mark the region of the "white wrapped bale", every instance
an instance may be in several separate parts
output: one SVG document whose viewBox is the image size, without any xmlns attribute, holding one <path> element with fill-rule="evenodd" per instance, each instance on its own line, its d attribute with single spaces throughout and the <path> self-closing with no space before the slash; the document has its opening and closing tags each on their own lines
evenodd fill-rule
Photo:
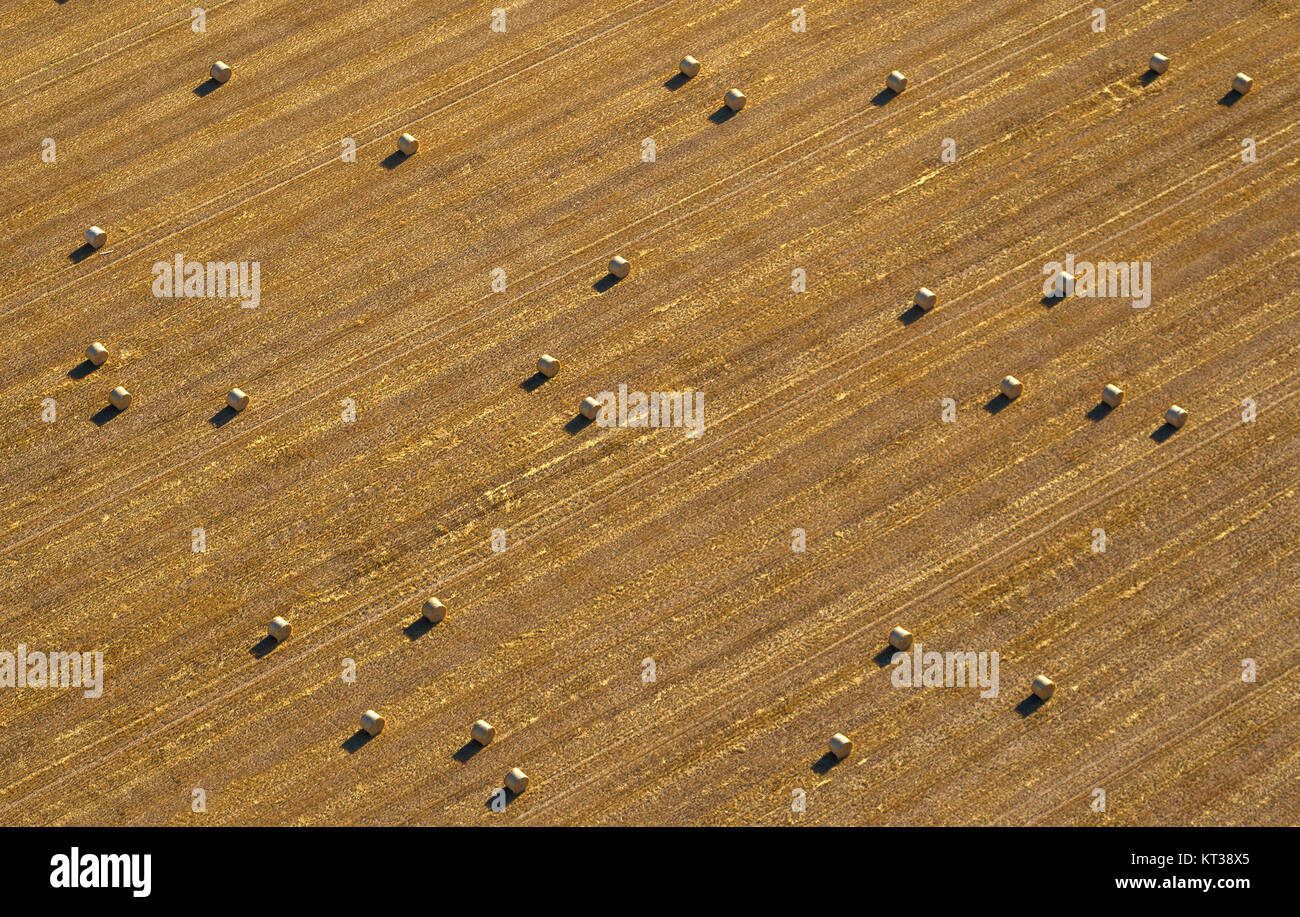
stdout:
<svg viewBox="0 0 1300 917">
<path fill-rule="evenodd" d="M 927 288 L 923 287 L 916 292 L 914 299 L 914 304 L 919 308 L 927 312 L 934 308 L 937 303 L 937 295 L 932 291 Z"/>
<path fill-rule="evenodd" d="M 580 412 L 583 417 L 589 420 L 595 420 L 597 417 L 602 407 L 602 402 L 594 397 L 589 396 L 584 398 L 580 405 Z"/>
<path fill-rule="evenodd" d="M 544 354 L 538 360 L 537 367 L 539 372 L 548 378 L 555 376 L 560 369 L 561 365 L 559 360 L 548 354 Z"/>
<path fill-rule="evenodd" d="M 270 637 L 281 643 L 287 640 L 290 636 L 292 632 L 292 626 L 285 618 L 278 616 L 271 620 L 268 626 L 268 633 Z"/>
<path fill-rule="evenodd" d="M 724 97 L 724 102 L 727 108 L 734 112 L 738 112 L 745 106 L 747 99 L 743 92 L 736 88 L 732 88 L 727 91 Z"/>
<path fill-rule="evenodd" d="M 694 78 L 699 72 L 701 67 L 700 62 L 693 57 L 688 55 L 682 59 L 679 65 L 680 72 L 688 78 Z"/>
<path fill-rule="evenodd" d="M 508 772 L 505 779 L 505 786 L 511 793 L 517 795 L 521 794 L 528 788 L 529 782 L 528 776 L 519 768 L 515 767 Z"/>
<path fill-rule="evenodd" d="M 471 730 L 471 739 L 482 746 L 487 746 L 494 740 L 496 731 L 492 725 L 484 720 L 480 719 L 473 724 Z"/>
<path fill-rule="evenodd" d="M 86 357 L 93 365 L 98 366 L 102 365 L 107 360 L 108 354 L 108 350 L 99 342 L 94 342 L 86 349 Z"/>
<path fill-rule="evenodd" d="M 627 277 L 630 271 L 630 262 L 622 256 L 615 256 L 609 263 L 608 269 L 610 274 L 621 280 Z"/>
<path fill-rule="evenodd" d="M 248 405 L 250 400 L 248 395 L 240 389 L 236 388 L 230 391 L 227 396 L 227 402 L 228 406 L 237 412 L 243 411 Z"/>
<path fill-rule="evenodd" d="M 889 637 L 889 643 L 895 649 L 904 652 L 911 648 L 913 641 L 913 634 L 900 626 L 896 626 L 891 631 Z"/>
<path fill-rule="evenodd" d="M 441 622 L 445 618 L 446 612 L 446 607 L 437 597 L 430 597 L 424 602 L 422 612 L 425 619 L 434 624 Z"/>
<path fill-rule="evenodd" d="M 1061 271 L 1053 282 L 1052 296 L 1059 299 L 1071 296 L 1075 291 L 1077 278 L 1069 272 Z"/>
<path fill-rule="evenodd" d="M 1189 413 L 1184 409 L 1177 405 L 1172 405 L 1166 412 L 1165 419 L 1168 424 L 1176 428 L 1182 428 L 1186 421 Z"/>
<path fill-rule="evenodd" d="M 1118 407 L 1122 402 L 1124 395 L 1123 389 L 1114 384 L 1108 384 L 1103 388 L 1101 397 L 1103 402 L 1110 407 Z"/>
<path fill-rule="evenodd" d="M 842 734 L 836 733 L 829 739 L 829 752 L 838 760 L 842 760 L 852 752 L 852 741 Z"/>
<path fill-rule="evenodd" d="M 371 736 L 376 736 L 382 732 L 385 725 L 385 721 L 384 717 L 373 710 L 368 710 L 361 716 L 361 728 Z"/>
<path fill-rule="evenodd" d="M 1033 679 L 1031 687 L 1034 695 L 1043 701 L 1049 700 L 1053 695 L 1056 687 L 1054 682 L 1046 676 L 1040 674 Z"/>
<path fill-rule="evenodd" d="M 897 94 L 901 93 L 906 89 L 907 83 L 907 79 L 905 75 L 899 71 L 895 70 L 890 73 L 887 78 L 887 87 Z"/>
<path fill-rule="evenodd" d="M 1158 74 L 1162 74 L 1166 72 L 1169 64 L 1169 58 L 1161 53 L 1156 53 L 1150 58 L 1149 67 L 1150 70 Z"/>
<path fill-rule="evenodd" d="M 113 389 L 109 395 L 110 404 L 119 411 L 124 411 L 129 407 L 132 401 L 132 394 L 122 386 L 118 386 Z"/>
<path fill-rule="evenodd" d="M 1009 375 L 1001 381 L 1000 385 L 1001 393 L 1009 400 L 1014 400 L 1022 394 L 1023 390 L 1023 383 L 1015 377 Z"/>
<path fill-rule="evenodd" d="M 409 133 L 402 133 L 398 139 L 398 147 L 400 152 L 407 156 L 412 156 L 418 151 L 419 145 L 419 140 Z"/>
<path fill-rule="evenodd" d="M 93 249 L 97 250 L 103 247 L 106 241 L 107 236 L 105 231 L 96 225 L 88 228 L 85 234 L 86 243 Z"/>
<path fill-rule="evenodd" d="M 1249 93 L 1253 85 L 1253 79 L 1244 73 L 1237 73 L 1234 78 L 1232 84 L 1232 89 L 1242 96 Z"/>
<path fill-rule="evenodd" d="M 213 80 L 223 84 L 227 82 L 232 73 L 232 69 L 229 65 L 222 61 L 217 61 L 210 67 L 210 75 Z"/>
</svg>

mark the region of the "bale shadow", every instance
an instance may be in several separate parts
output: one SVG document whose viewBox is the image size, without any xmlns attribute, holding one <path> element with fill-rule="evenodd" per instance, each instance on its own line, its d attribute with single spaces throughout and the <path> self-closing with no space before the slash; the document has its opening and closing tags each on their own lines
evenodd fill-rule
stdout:
<svg viewBox="0 0 1300 917">
<path fill-rule="evenodd" d="M 890 665 L 895 654 L 901 652 L 892 646 L 887 644 L 884 648 L 873 657 L 873 662 L 880 668 L 884 668 Z"/>
<path fill-rule="evenodd" d="M 205 97 L 213 92 L 223 84 L 214 78 L 210 77 L 194 88 L 193 93 L 200 98 Z"/>
<path fill-rule="evenodd" d="M 826 774 L 842 761 L 833 754 L 828 751 L 812 764 L 811 768 L 813 772 L 822 775 Z"/>
<path fill-rule="evenodd" d="M 1158 79 L 1161 74 L 1154 70 L 1149 68 L 1140 78 L 1140 85 L 1144 87 L 1149 85 L 1157 79 Z"/>
<path fill-rule="evenodd" d="M 457 751 L 452 756 L 455 760 L 463 764 L 468 762 L 485 747 L 481 745 L 476 741 L 471 739 Z"/>
<path fill-rule="evenodd" d="M 1103 401 L 1104 402 L 1100 402 L 1087 412 L 1085 416 L 1090 420 L 1094 422 L 1100 421 L 1109 415 L 1115 409 Z"/>
<path fill-rule="evenodd" d="M 1030 716 L 1043 706 L 1045 702 L 1036 695 L 1031 693 L 1014 707 L 1016 711 L 1022 718 Z"/>
<path fill-rule="evenodd" d="M 82 379 L 99 369 L 91 360 L 87 359 L 81 363 L 69 370 L 67 376 L 73 379 Z"/>
<path fill-rule="evenodd" d="M 620 278 L 612 273 L 608 273 L 593 284 L 593 289 L 599 293 L 604 293 L 620 282 Z"/>
<path fill-rule="evenodd" d="M 228 405 L 220 410 L 209 419 L 209 423 L 218 428 L 222 427 L 229 422 L 236 416 L 238 412 Z"/>
<path fill-rule="evenodd" d="M 994 415 L 1006 408 L 1012 402 L 1005 394 L 999 393 L 987 402 L 984 406 L 984 410 L 989 413 Z"/>
<path fill-rule="evenodd" d="M 899 94 L 893 90 L 887 87 L 876 95 L 871 101 L 872 106 L 880 107 L 887 104 Z"/>
<path fill-rule="evenodd" d="M 68 254 L 68 260 L 74 263 L 80 263 L 89 257 L 97 250 L 87 242 L 81 245 Z"/>
<path fill-rule="evenodd" d="M 1229 108 L 1242 98 L 1242 94 L 1233 89 L 1228 91 L 1225 95 L 1218 100 L 1218 104 Z"/>
<path fill-rule="evenodd" d="M 924 310 L 919 306 L 914 304 L 897 317 L 905 326 L 914 323 L 926 314 Z"/>
<path fill-rule="evenodd" d="M 374 738 L 367 732 L 363 729 L 358 729 L 355 733 L 341 744 L 341 747 L 350 754 L 354 753 L 362 748 L 366 744 Z"/>
<path fill-rule="evenodd" d="M 398 149 L 387 156 L 381 163 L 382 167 L 387 170 L 392 170 L 407 160 L 409 156 Z"/>
<path fill-rule="evenodd" d="M 105 406 L 90 418 L 96 425 L 101 427 L 118 416 L 122 412 L 110 404 Z"/>
<path fill-rule="evenodd" d="M 691 79 L 684 73 L 679 72 L 668 80 L 663 83 L 664 87 L 670 91 L 675 92 L 686 84 Z"/>
<path fill-rule="evenodd" d="M 278 645 L 278 641 L 274 637 L 267 635 L 256 644 L 249 649 L 249 653 L 256 658 L 260 659 L 266 656 L 274 650 Z"/>
<path fill-rule="evenodd" d="M 534 391 L 542 386 L 549 378 L 543 373 L 539 371 L 534 374 L 520 383 L 520 387 L 528 392 Z"/>
<path fill-rule="evenodd" d="M 716 111 L 709 116 L 708 120 L 714 124 L 722 124 L 728 121 L 738 113 L 724 104 Z"/>
<path fill-rule="evenodd" d="M 1064 300 L 1066 296 L 1062 294 L 1057 294 L 1047 294 L 1040 299 L 1040 304 L 1049 309 L 1053 307 Z"/>
<path fill-rule="evenodd" d="M 580 414 L 578 414 L 565 424 L 564 428 L 567 433 L 574 435 L 592 425 L 594 421 Z"/>
<path fill-rule="evenodd" d="M 1165 422 L 1156 430 L 1150 434 L 1150 438 L 1157 443 L 1164 443 L 1179 429 L 1172 424 Z"/>
<path fill-rule="evenodd" d="M 413 641 L 418 639 L 429 632 L 434 627 L 434 623 L 422 615 L 404 627 L 403 630 L 409 640 Z"/>
<path fill-rule="evenodd" d="M 493 801 L 496 797 L 498 792 L 504 793 L 505 807 L 507 807 L 519 796 L 507 788 L 501 787 L 490 795 L 485 802 L 485 807 L 494 812 L 498 811 L 493 806 Z"/>
</svg>

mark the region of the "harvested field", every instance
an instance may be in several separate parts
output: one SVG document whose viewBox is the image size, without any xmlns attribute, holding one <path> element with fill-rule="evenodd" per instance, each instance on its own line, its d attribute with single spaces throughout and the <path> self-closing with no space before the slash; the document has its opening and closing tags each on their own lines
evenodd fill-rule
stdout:
<svg viewBox="0 0 1300 917">
<path fill-rule="evenodd" d="M 376 824 L 1290 824 L 1300 822 L 1300 219 L 1300 10 L 1285 0 L 1113 0 L 1096 32 L 1090 3 L 824 0 L 797 33 L 788 5 L 731 0 L 520 0 L 501 33 L 481 3 L 356 0 L 213 2 L 200 34 L 185 7 L 159 0 L 91 4 L 14 1 L 0 6 L 9 62 L 0 78 L 6 258 L 0 259 L 0 452 L 9 471 L 0 499 L 0 652 L 103 652 L 102 697 L 71 687 L 0 689 L 0 825 Z M 898 625 L 928 651 L 1000 654 L 1000 690 L 897 686 L 888 633 Z M 581 400 L 623 387 L 702 406 L 704 426 L 613 427 L 578 416 Z M 1150 296 L 1048 296 L 1044 264 L 1073 261 L 1149 264 Z M 197 295 L 160 278 L 178 262 L 223 265 Z M 506 773 L 527 773 L 527 792 L 498 805 Z M 480 718 L 496 728 L 490 746 L 466 741 Z M 1050 701 L 1030 699 L 1038 674 L 1056 683 Z M 836 732 L 853 742 L 843 761 L 826 751 Z M 106 407 L 117 385 L 132 393 L 129 411 Z M 292 622 L 292 640 L 267 636 L 273 618 Z M 385 723 L 373 738 L 357 725 L 373 709 Z M 1013 402 L 998 393 L 1008 374 L 1025 384 Z M 922 286 L 939 296 L 933 312 L 912 304 Z M 1124 389 L 1118 407 L 1098 403 L 1105 384 Z M 435 624 L 421 610 L 435 594 L 447 608 Z M 100 367 L 82 360 L 92 341 L 109 351 Z M 418 156 L 396 152 L 401 133 L 419 138 Z M 623 280 L 606 273 L 615 254 L 633 265 Z M 564 366 L 550 379 L 536 369 L 543 353 Z M 1247 96 L 1228 92 L 1237 72 L 1253 78 Z M 1173 404 L 1189 412 L 1181 429 L 1163 423 Z M 236 385 L 250 396 L 241 412 L 224 401 Z M 905 93 L 884 89 L 892 70 L 907 74 Z"/>
</svg>

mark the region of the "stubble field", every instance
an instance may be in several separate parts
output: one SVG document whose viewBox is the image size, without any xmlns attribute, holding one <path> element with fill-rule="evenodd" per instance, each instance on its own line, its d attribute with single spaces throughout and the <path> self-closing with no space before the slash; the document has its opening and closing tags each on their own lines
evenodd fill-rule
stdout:
<svg viewBox="0 0 1300 917">
<path fill-rule="evenodd" d="M 1113 0 L 1097 33 L 1088 3 L 818 1 L 797 33 L 789 4 L 738 0 L 535 0 L 510 5 L 499 33 L 489 5 L 419 0 L 214 2 L 197 34 L 187 4 L 20 2 L 0 4 L 8 61 L 0 86 L 4 258 L 0 260 L 0 650 L 102 651 L 103 697 L 72 689 L 0 690 L 0 824 L 1296 824 L 1300 810 L 1300 523 L 1295 496 L 1300 455 L 1300 10 L 1283 0 Z M 1000 691 L 894 687 L 886 636 L 898 624 L 930 650 L 1000 653 Z M 705 434 L 576 424 L 581 398 L 618 389 L 703 392 Z M 1119 297 L 1043 301 L 1043 264 L 1065 258 L 1150 262 L 1154 293 L 1146 309 Z M 260 263 L 261 300 L 155 297 L 151 268 L 176 258 Z M 500 812 L 491 801 L 514 765 L 533 783 Z M 388 719 L 382 735 L 360 742 L 357 718 L 371 707 Z M 465 745 L 476 718 L 497 726 L 497 741 L 479 751 Z M 823 756 L 835 731 L 854 739 L 853 754 L 833 765 Z M 1025 702 L 1037 673 L 1058 683 L 1047 704 Z M 544 385 L 529 381 L 543 352 L 565 365 Z M 428 595 L 448 604 L 446 621 L 418 624 Z M 277 614 L 295 629 L 282 646 L 262 640 Z M 112 355 L 91 373 L 78 368 L 92 340 Z M 116 417 L 102 410 L 116 384 L 135 397 Z M 1125 388 L 1119 409 L 1096 410 L 1105 383 Z M 1008 373 L 1026 386 L 1009 405 L 994 399 Z M 921 285 L 940 295 L 930 313 L 908 308 Z M 626 280 L 603 280 L 613 254 L 632 261 Z M 233 386 L 252 398 L 236 417 L 221 411 Z M 88 225 L 110 233 L 103 250 L 80 249 Z M 672 79 L 685 53 L 703 62 L 695 79 Z M 1247 96 L 1224 97 L 1238 70 L 1255 79 Z M 733 85 L 749 97 L 739 114 L 719 110 Z M 1182 430 L 1161 427 L 1171 403 L 1190 412 Z M 235 67 L 224 86 L 205 84 L 216 59 Z M 401 132 L 420 138 L 416 156 L 393 156 Z M 881 94 L 892 69 L 910 80 L 902 95 Z M 1173 59 L 1165 75 L 1143 74 L 1154 51 Z"/>
</svg>

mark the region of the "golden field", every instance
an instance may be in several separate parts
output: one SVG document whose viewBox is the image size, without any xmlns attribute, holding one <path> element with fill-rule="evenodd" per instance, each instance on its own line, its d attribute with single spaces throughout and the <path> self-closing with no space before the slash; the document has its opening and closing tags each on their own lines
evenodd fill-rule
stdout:
<svg viewBox="0 0 1300 917">
<path fill-rule="evenodd" d="M 1292 824 L 1300 820 L 1300 515 L 1296 503 L 1300 445 L 1300 9 L 1284 0 L 1112 0 L 1098 33 L 1088 3 L 823 0 L 797 33 L 789 4 L 742 0 L 522 0 L 494 32 L 490 4 L 396 0 L 214 2 L 198 34 L 188 3 L 0 3 L 8 64 L 0 78 L 4 258 L 0 260 L 0 448 L 7 471 L 0 509 L 0 650 L 103 651 L 103 697 L 72 689 L 0 690 L 0 824 L 759 824 Z M 1001 691 L 894 688 L 885 637 L 898 624 L 931 650 L 999 652 Z M 618 389 L 703 392 L 706 433 L 575 424 L 581 398 Z M 1111 297 L 1043 301 L 1043 264 L 1065 258 L 1151 262 L 1151 305 Z M 153 265 L 176 258 L 260 264 L 261 300 L 155 297 Z M 490 801 L 513 766 L 533 782 L 500 813 Z M 363 710 L 383 712 L 386 731 L 366 743 L 354 736 Z M 498 727 L 495 742 L 471 755 L 469 726 L 481 717 Z M 828 767 L 825 742 L 836 731 L 854 739 L 853 754 Z M 1037 673 L 1058 683 L 1047 704 L 1023 703 Z M 631 275 L 613 286 L 601 280 L 613 254 L 631 260 Z M 543 352 L 565 364 L 544 385 L 529 381 Z M 449 608 L 437 627 L 417 623 L 430 594 Z M 103 367 L 78 369 L 92 340 L 110 348 Z M 1120 408 L 1095 410 L 1106 382 L 1125 388 Z M 273 616 L 294 625 L 282 646 L 263 642 Z M 135 398 L 117 417 L 102 409 L 118 384 Z M 1025 382 L 1017 401 L 993 401 L 1006 374 Z M 908 309 L 919 286 L 939 293 L 934 311 Z M 222 416 L 232 387 L 250 394 L 246 411 Z M 1245 97 L 1224 97 L 1238 70 L 1255 79 Z M 749 99 L 733 117 L 719 111 L 733 85 Z M 1161 428 L 1170 404 L 1190 412 L 1182 430 Z M 81 249 L 89 225 L 109 232 L 103 250 Z M 880 94 L 894 68 L 910 81 L 896 98 Z M 673 79 L 685 53 L 703 62 L 697 77 Z M 235 68 L 225 85 L 206 83 L 216 59 Z M 404 131 L 421 140 L 414 157 L 393 155 Z M 1165 75 L 1143 74 L 1155 51 L 1172 58 Z"/>
</svg>

